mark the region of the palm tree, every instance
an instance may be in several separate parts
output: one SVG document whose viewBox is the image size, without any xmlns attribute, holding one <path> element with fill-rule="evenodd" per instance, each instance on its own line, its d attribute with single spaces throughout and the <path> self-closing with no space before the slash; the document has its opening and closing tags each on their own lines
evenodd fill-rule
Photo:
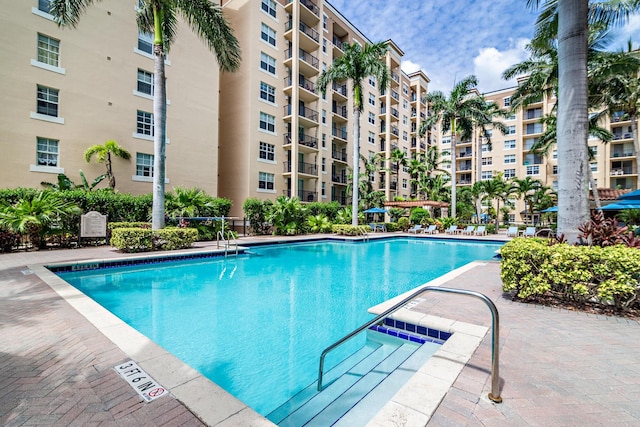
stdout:
<svg viewBox="0 0 640 427">
<path fill-rule="evenodd" d="M 108 140 L 102 145 L 97 144 L 91 146 L 85 151 L 84 156 L 86 162 L 90 163 L 93 156 L 95 155 L 96 161 L 98 163 L 104 163 L 106 168 L 106 174 L 109 182 L 109 186 L 112 190 L 115 189 L 116 183 L 115 177 L 112 170 L 112 162 L 111 155 L 127 160 L 131 157 L 130 153 L 113 140 Z"/>
<path fill-rule="evenodd" d="M 407 154 L 403 151 L 395 147 L 392 151 L 388 160 L 392 163 L 391 173 L 395 170 L 396 180 L 396 186 L 395 193 L 396 197 L 398 196 L 399 186 L 400 186 L 399 181 L 400 166 L 408 166 L 408 160 Z"/>
<path fill-rule="evenodd" d="M 165 191 L 166 112 L 165 56 L 176 36 L 177 23 L 179 14 L 215 55 L 221 70 L 231 72 L 237 70 L 240 64 L 240 50 L 239 43 L 224 16 L 221 7 L 208 0 L 139 0 L 137 18 L 138 29 L 147 33 L 154 33 L 154 158 L 153 181 L 152 229 L 160 229 L 164 227 Z M 59 25 L 77 26 L 81 15 L 87 7 L 93 4 L 94 0 L 52 0 L 50 12 Z"/>
<path fill-rule="evenodd" d="M 425 175 L 427 172 L 427 166 L 425 162 L 425 157 L 426 157 L 424 153 L 418 153 L 408 161 L 408 170 L 411 180 L 411 197 L 417 197 L 418 193 L 417 189 L 419 180 L 421 175 Z"/>
<path fill-rule="evenodd" d="M 528 216 L 533 222 L 533 205 L 534 193 L 543 187 L 542 182 L 536 179 L 532 179 L 532 178 L 528 176 L 523 179 L 516 178 L 512 180 L 515 188 L 515 192 L 519 195 L 518 196 L 524 200 L 527 207 Z"/>
<path fill-rule="evenodd" d="M 383 158 L 381 153 L 376 153 L 369 159 L 362 155 L 360 156 L 363 164 L 362 172 L 360 175 L 360 186 L 359 190 L 361 207 L 365 210 L 373 207 L 380 206 L 383 204 L 385 197 L 384 192 L 374 188 L 370 177 L 380 171 Z"/>
<path fill-rule="evenodd" d="M 469 139 L 472 135 L 475 124 L 482 122 L 482 112 L 486 103 L 483 97 L 470 92 L 477 86 L 478 82 L 476 76 L 469 76 L 455 85 L 448 97 L 440 91 L 429 92 L 426 97 L 426 101 L 431 107 L 432 115 L 421 123 L 419 133 L 421 137 L 429 130 L 438 125 L 441 127 L 442 134 L 451 133 L 451 174 L 452 178 L 451 195 L 451 216 L 456 217 L 456 134 L 461 134 L 462 139 Z"/>
<path fill-rule="evenodd" d="M 477 142 L 476 151 L 477 162 L 476 181 L 482 181 L 482 146 L 486 143 L 490 152 L 492 149 L 492 145 L 491 136 L 493 131 L 496 130 L 500 131 L 504 135 L 507 131 L 507 127 L 504 122 L 496 119 L 500 118 L 504 118 L 508 116 L 508 112 L 502 109 L 495 103 L 485 101 L 480 110 L 480 114 L 475 124 L 481 133 L 479 138 L 476 133 Z M 491 126 L 491 131 L 487 128 Z"/>
<path fill-rule="evenodd" d="M 557 38 L 558 52 L 558 163 L 559 168 L 558 183 L 558 234 L 564 234 L 569 242 L 577 242 L 579 234 L 578 228 L 588 220 L 589 214 L 586 181 L 583 176 L 583 171 L 587 164 L 588 112 L 587 71 L 588 22 L 598 22 L 608 27 L 614 24 L 622 23 L 628 16 L 629 11 L 640 7 L 636 0 L 625 1 L 615 0 L 592 3 L 589 9 L 589 0 L 546 0 L 543 10 L 536 23 L 536 39 L 550 41 Z M 529 6 L 539 7 L 540 0 L 526 0 Z"/>
<path fill-rule="evenodd" d="M 321 73 L 316 83 L 319 91 L 325 94 L 328 86 L 335 81 L 350 80 L 352 85 L 354 116 L 355 120 L 353 134 L 354 141 L 353 160 L 353 180 L 357 180 L 359 176 L 360 144 L 360 119 L 363 108 L 363 95 L 362 82 L 370 76 L 374 76 L 378 82 L 380 90 L 387 88 L 390 78 L 390 72 L 383 59 L 388 49 L 385 41 L 373 44 L 367 44 L 363 47 L 357 43 L 351 44 L 345 43 L 343 47 L 344 54 L 334 60 L 331 66 Z M 352 199 L 352 225 L 358 225 L 358 210 L 359 198 L 358 185 L 352 185 L 353 192 Z"/>
</svg>

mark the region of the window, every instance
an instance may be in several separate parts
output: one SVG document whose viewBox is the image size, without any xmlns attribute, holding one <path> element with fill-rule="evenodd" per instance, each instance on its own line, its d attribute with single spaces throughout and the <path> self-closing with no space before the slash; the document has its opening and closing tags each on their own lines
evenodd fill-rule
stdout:
<svg viewBox="0 0 640 427">
<path fill-rule="evenodd" d="M 539 175 L 539 166 L 537 165 L 526 166 L 526 175 Z"/>
<path fill-rule="evenodd" d="M 261 23 L 261 39 L 273 46 L 276 46 L 276 32 L 268 26 L 263 23 L 262 25 Z"/>
<path fill-rule="evenodd" d="M 323 38 L 322 43 L 322 51 L 323 53 L 327 53 L 327 40 Z"/>
<path fill-rule="evenodd" d="M 136 176 L 147 177 L 153 177 L 153 155 L 149 154 L 140 153 L 136 153 Z"/>
<path fill-rule="evenodd" d="M 275 161 L 275 145 L 266 143 L 264 142 L 260 142 L 259 149 L 259 158 L 265 160 L 271 161 Z"/>
<path fill-rule="evenodd" d="M 482 171 L 481 174 L 481 180 L 488 180 L 492 179 L 492 171 Z"/>
<path fill-rule="evenodd" d="M 509 135 L 516 134 L 516 127 L 514 124 L 513 126 L 509 126 L 508 125 L 506 134 Z"/>
<path fill-rule="evenodd" d="M 264 190 L 274 190 L 274 174 L 262 172 L 259 172 L 259 175 L 258 188 Z"/>
<path fill-rule="evenodd" d="M 260 82 L 260 98 L 269 102 L 274 103 L 275 103 L 275 96 L 276 88 L 264 82 Z"/>
<path fill-rule="evenodd" d="M 375 124 L 375 114 L 371 112 L 369 112 L 368 121 L 369 123 L 374 124 Z"/>
<path fill-rule="evenodd" d="M 322 148 L 326 148 L 326 134 L 323 133 L 322 136 L 322 144 L 321 142 Z"/>
<path fill-rule="evenodd" d="M 405 189 L 408 187 L 408 180 L 406 179 L 402 179 L 402 188 Z"/>
<path fill-rule="evenodd" d="M 543 155 L 534 153 L 529 153 L 524 156 L 524 164 L 527 165 L 538 165 L 543 163 Z"/>
<path fill-rule="evenodd" d="M 554 149 L 552 153 L 552 159 L 556 159 L 558 158 L 558 154 L 557 149 Z"/>
<path fill-rule="evenodd" d="M 508 121 L 512 120 L 516 120 L 516 115 L 514 114 L 512 114 L 508 116 L 504 119 Z"/>
<path fill-rule="evenodd" d="M 54 39 L 42 34 L 38 33 L 37 52 L 37 60 L 38 62 L 57 67 L 59 66 L 59 59 L 60 49 L 59 44 L 60 44 L 59 40 Z"/>
<path fill-rule="evenodd" d="M 41 166 L 58 167 L 58 147 L 59 141 L 57 140 L 47 138 L 37 137 L 36 162 L 37 166 Z"/>
<path fill-rule="evenodd" d="M 323 14 L 323 29 L 327 30 L 327 26 L 328 16 L 325 14 Z"/>
<path fill-rule="evenodd" d="M 137 118 L 136 133 L 141 135 L 154 136 L 153 121 L 153 114 L 148 112 L 140 111 L 142 110 L 137 110 Z"/>
<path fill-rule="evenodd" d="M 264 11 L 275 18 L 276 16 L 276 4 L 275 0 L 262 0 L 262 4 L 261 7 L 263 11 Z"/>
<path fill-rule="evenodd" d="M 542 131 L 542 124 L 540 123 L 531 123 L 526 125 L 526 134 L 541 133 Z"/>
<path fill-rule="evenodd" d="M 403 114 L 402 121 L 403 125 L 408 125 L 408 117 L 404 115 Z"/>
<path fill-rule="evenodd" d="M 375 78 L 373 76 L 369 76 L 369 80 L 368 80 L 370 85 L 373 87 L 377 86 L 376 85 Z"/>
<path fill-rule="evenodd" d="M 516 149 L 516 140 L 505 140 L 504 143 L 504 148 L 505 150 Z"/>
<path fill-rule="evenodd" d="M 597 172 L 598 170 L 598 166 L 597 162 L 590 162 L 590 168 L 592 172 Z"/>
<path fill-rule="evenodd" d="M 376 98 L 374 94 L 373 93 L 369 93 L 369 104 L 373 106 L 375 106 L 375 98 Z"/>
<path fill-rule="evenodd" d="M 531 150 L 538 140 L 538 138 L 528 138 L 524 140 L 524 149 L 527 150 Z"/>
<path fill-rule="evenodd" d="M 56 89 L 38 85 L 37 88 L 37 113 L 45 115 L 54 117 L 58 117 L 59 91 Z"/>
<path fill-rule="evenodd" d="M 493 137 L 493 130 L 491 129 L 485 129 L 484 133 L 484 137 L 489 138 Z"/>
<path fill-rule="evenodd" d="M 408 141 L 408 135 L 407 131 L 403 131 L 402 139 L 405 141 Z"/>
<path fill-rule="evenodd" d="M 552 174 L 557 175 L 558 171 L 558 165 L 553 165 L 552 168 Z"/>
<path fill-rule="evenodd" d="M 598 155 L 598 147 L 596 146 L 588 146 L 588 150 L 589 149 L 591 153 L 594 157 Z"/>
<path fill-rule="evenodd" d="M 408 101 L 405 99 L 403 99 L 403 109 L 407 110 L 408 108 Z"/>
<path fill-rule="evenodd" d="M 324 173 L 326 173 L 326 158 L 322 157 L 321 162 L 321 171 Z"/>
<path fill-rule="evenodd" d="M 260 128 L 269 132 L 275 133 L 275 116 L 270 115 L 263 112 L 260 112 L 260 121 L 259 126 Z"/>
<path fill-rule="evenodd" d="M 321 120 L 322 124 L 326 124 L 327 120 L 326 122 L 326 111 L 324 108 L 321 113 Z"/>
<path fill-rule="evenodd" d="M 43 12 L 48 13 L 50 13 L 51 1 L 52 0 L 39 0 L 38 3 L 38 9 Z"/>
<path fill-rule="evenodd" d="M 492 165 L 492 157 L 483 157 L 482 160 L 482 165 L 486 166 L 487 165 Z"/>
<path fill-rule="evenodd" d="M 505 169 L 504 172 L 504 178 L 513 178 L 516 176 L 515 169 Z"/>
<path fill-rule="evenodd" d="M 374 132 L 369 131 L 368 136 L 368 142 L 372 144 L 375 144 L 375 136 Z"/>
<path fill-rule="evenodd" d="M 139 31 L 138 38 L 138 50 L 149 54 L 153 54 L 153 34 L 149 33 L 144 33 Z"/>
<path fill-rule="evenodd" d="M 552 182 L 552 189 L 555 191 L 559 190 L 558 189 L 558 181 L 556 180 Z"/>
<path fill-rule="evenodd" d="M 503 100 L 503 106 L 506 107 L 510 106 L 511 104 L 511 97 L 505 97 Z"/>
<path fill-rule="evenodd" d="M 153 74 L 138 68 L 137 75 L 137 91 L 149 95 L 153 95 L 154 79 Z"/>
<path fill-rule="evenodd" d="M 276 71 L 276 59 L 262 52 L 261 57 L 260 68 L 270 73 L 275 75 Z"/>
<path fill-rule="evenodd" d="M 482 152 L 487 152 L 491 151 L 489 149 L 489 144 L 482 144 L 481 149 Z"/>
<path fill-rule="evenodd" d="M 402 90 L 403 94 L 408 95 L 408 85 L 405 83 L 403 83 L 403 85 Z"/>
<path fill-rule="evenodd" d="M 516 163 L 516 155 L 514 154 L 506 154 L 508 155 L 504 155 L 504 164 L 512 164 Z"/>
</svg>

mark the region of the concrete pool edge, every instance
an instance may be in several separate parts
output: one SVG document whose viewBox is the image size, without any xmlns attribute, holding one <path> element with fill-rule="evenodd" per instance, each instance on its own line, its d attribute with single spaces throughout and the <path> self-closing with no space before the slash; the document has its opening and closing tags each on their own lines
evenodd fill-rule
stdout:
<svg viewBox="0 0 640 427">
<path fill-rule="evenodd" d="M 128 356 L 136 362 L 208 426 L 220 424 L 270 426 L 274 424 L 183 362 L 131 327 L 87 296 L 47 269 L 43 264 L 27 266 L 32 271 Z M 486 328 L 413 312 L 432 327 L 456 332 L 389 402 L 385 405 L 368 425 L 388 425 L 389 421 L 401 419 L 428 421 L 477 347 L 486 333 Z M 432 286 L 438 286 L 472 268 L 480 262 L 472 262 L 426 283 Z M 369 310 L 375 310 L 386 304 L 390 304 L 399 296 Z M 408 313 L 397 314 L 393 317 L 403 316 Z M 440 371 L 433 374 L 434 369 Z"/>
</svg>

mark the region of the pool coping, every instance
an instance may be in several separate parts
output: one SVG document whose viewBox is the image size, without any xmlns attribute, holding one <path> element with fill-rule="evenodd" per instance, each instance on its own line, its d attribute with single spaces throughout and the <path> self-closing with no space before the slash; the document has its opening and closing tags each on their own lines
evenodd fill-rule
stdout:
<svg viewBox="0 0 640 427">
<path fill-rule="evenodd" d="M 139 332 L 51 271 L 43 264 L 35 264 L 26 266 L 126 354 L 206 424 L 215 425 L 222 423 L 234 425 L 272 426 L 273 423 L 185 363 Z M 448 332 L 453 334 L 432 357 L 369 422 L 369 426 L 385 426 L 392 420 L 404 419 L 424 423 L 429 420 L 467 362 L 478 347 L 488 328 L 428 315 L 404 308 L 393 314 L 393 318 Z M 480 261 L 474 261 L 390 300 L 371 308 L 369 312 L 375 313 L 383 307 L 392 305 L 395 301 L 425 285 L 438 286 L 470 269 Z M 123 258 L 72 262 L 48 263 L 49 266 L 110 262 L 154 257 L 147 254 Z M 208 250 L 199 252 L 204 253 L 219 252 Z M 211 405 L 211 399 L 215 399 L 216 405 Z"/>
</svg>

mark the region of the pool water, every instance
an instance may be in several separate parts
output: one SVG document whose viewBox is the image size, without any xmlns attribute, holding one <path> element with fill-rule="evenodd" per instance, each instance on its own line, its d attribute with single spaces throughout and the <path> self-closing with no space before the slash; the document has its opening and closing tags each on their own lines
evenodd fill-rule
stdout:
<svg viewBox="0 0 640 427">
<path fill-rule="evenodd" d="M 471 261 L 490 259 L 502 244 L 495 243 L 455 242 L 408 238 L 363 242 L 321 242 L 287 245 L 274 245 L 250 248 L 249 253 L 235 257 L 188 260 L 73 272 L 57 273 L 64 279 L 141 332 L 263 415 L 269 413 L 317 379 L 318 362 L 322 350 L 372 317 L 367 311 L 370 307 L 423 284 Z M 324 366 L 329 369 L 364 343 L 365 333 L 346 346 L 331 353 Z"/>
</svg>

